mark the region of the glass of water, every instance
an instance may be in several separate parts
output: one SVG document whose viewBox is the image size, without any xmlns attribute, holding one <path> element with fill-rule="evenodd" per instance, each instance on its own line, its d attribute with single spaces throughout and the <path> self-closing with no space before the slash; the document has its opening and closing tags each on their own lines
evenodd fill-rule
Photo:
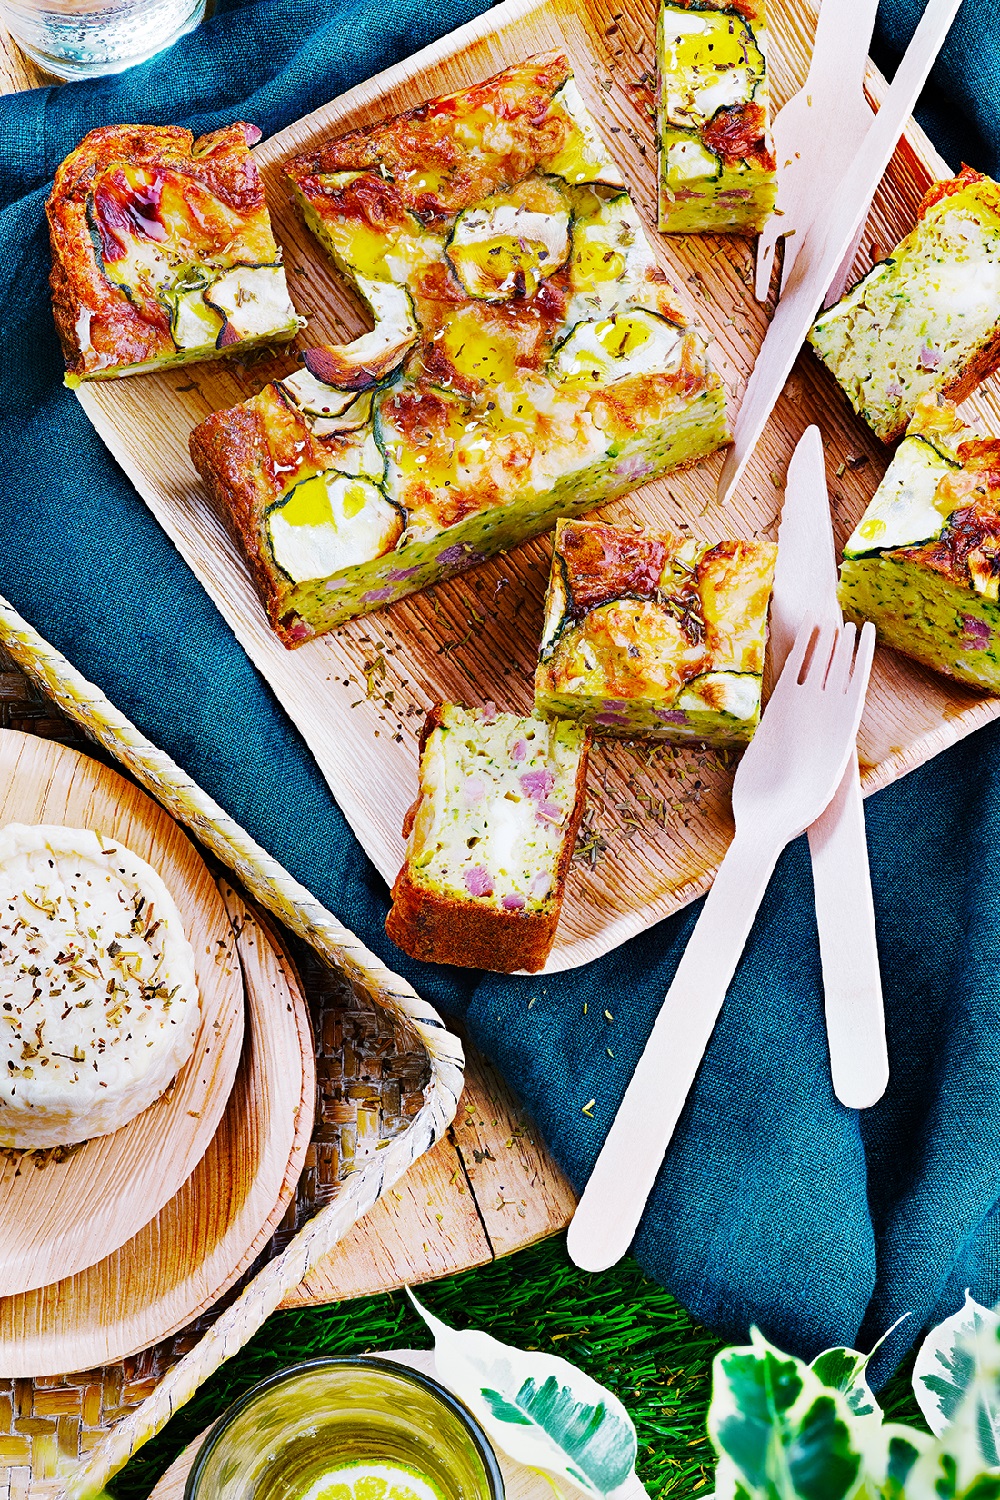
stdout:
<svg viewBox="0 0 1000 1500">
<path fill-rule="evenodd" d="M 366 1500 L 373 1495 L 389 1500 L 504 1500 L 504 1482 L 494 1453 L 477 1421 L 453 1396 L 428 1377 L 388 1360 L 368 1356 L 312 1360 L 269 1377 L 248 1393 L 212 1428 L 187 1478 L 185 1500 Z"/>
<path fill-rule="evenodd" d="M 23 52 L 46 71 L 66 80 L 118 72 L 148 59 L 197 26 L 204 16 L 207 0 L 0 0 L 0 27 L 4 25 Z"/>
</svg>

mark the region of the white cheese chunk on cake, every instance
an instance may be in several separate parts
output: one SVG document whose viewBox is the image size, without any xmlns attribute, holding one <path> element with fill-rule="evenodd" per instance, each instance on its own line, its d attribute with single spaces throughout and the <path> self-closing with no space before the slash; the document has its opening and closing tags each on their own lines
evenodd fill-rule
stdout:
<svg viewBox="0 0 1000 1500">
<path fill-rule="evenodd" d="M 393 887 L 393 905 L 385 925 L 390 938 L 408 955 L 429 961 L 508 972 L 541 969 L 551 949 L 583 804 L 589 733 L 584 727 L 567 720 L 553 722 L 496 711 L 490 704 L 478 711 L 443 703 L 431 710 L 421 736 L 419 794 L 403 829 L 408 834 L 407 859 Z"/>
<path fill-rule="evenodd" d="M 0 1147 L 23 1149 L 68 1145 L 115 1131 L 137 1116 L 164 1092 L 193 1051 L 200 1015 L 194 956 L 175 902 L 155 869 L 119 843 L 88 830 L 11 824 L 0 830 Z"/>
</svg>

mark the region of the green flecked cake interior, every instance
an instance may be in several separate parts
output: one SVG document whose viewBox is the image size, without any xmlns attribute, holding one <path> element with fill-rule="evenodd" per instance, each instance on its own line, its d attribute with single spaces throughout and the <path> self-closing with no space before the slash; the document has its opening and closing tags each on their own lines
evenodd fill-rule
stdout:
<svg viewBox="0 0 1000 1500">
<path fill-rule="evenodd" d="M 408 852 L 409 877 L 416 883 L 447 898 L 496 907 L 503 912 L 549 912 L 560 894 L 558 876 L 567 830 L 572 826 L 580 767 L 587 742 L 586 731 L 576 724 L 465 709 L 448 703 L 439 710 L 439 721 L 427 738 L 421 758 L 421 794 Z"/>
<path fill-rule="evenodd" d="M 666 0 L 659 13 L 657 36 L 658 78 L 659 228 L 667 233 L 712 232 L 745 234 L 758 233 L 774 208 L 778 181 L 768 128 L 769 97 L 766 56 L 766 27 L 763 7 L 717 10 Z"/>
<path fill-rule="evenodd" d="M 690 682 L 665 710 L 662 701 L 649 697 L 609 702 L 605 695 L 582 692 L 562 693 L 546 690 L 536 693 L 535 711 L 554 717 L 575 718 L 617 738 L 647 738 L 697 742 L 720 747 L 748 743 L 759 724 L 761 704 L 761 678 L 755 674 L 712 673 Z"/>
<path fill-rule="evenodd" d="M 845 614 L 857 622 L 874 621 L 880 641 L 926 665 L 994 693 L 1000 692 L 1000 606 L 991 600 L 951 582 L 913 562 L 890 555 L 845 560 L 842 566 L 839 596 Z"/>
<path fill-rule="evenodd" d="M 845 613 L 857 621 L 872 620 L 882 642 L 927 665 L 976 686 L 1000 692 L 1000 443 L 967 427 L 950 401 L 926 396 L 919 401 L 915 415 L 882 482 L 846 544 L 838 594 Z"/>
<path fill-rule="evenodd" d="M 885 442 L 894 440 L 904 429 L 922 395 L 957 388 L 971 363 L 986 353 L 1000 332 L 1000 188 L 988 178 L 965 183 L 956 178 L 955 187 L 924 208 L 916 226 L 888 258 L 875 266 L 840 302 L 816 320 L 808 340 L 835 377 L 853 407 Z"/>
</svg>

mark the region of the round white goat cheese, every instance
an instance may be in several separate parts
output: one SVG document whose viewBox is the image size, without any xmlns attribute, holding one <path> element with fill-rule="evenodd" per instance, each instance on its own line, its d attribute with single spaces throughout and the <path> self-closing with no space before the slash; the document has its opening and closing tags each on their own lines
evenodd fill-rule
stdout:
<svg viewBox="0 0 1000 1500">
<path fill-rule="evenodd" d="M 0 1147 L 37 1148 L 72 1144 L 116 1131 L 160 1097 L 192 1052 L 200 1021 L 193 952 L 175 903 L 157 871 L 119 843 L 89 830 L 12 824 L 0 830 Z"/>
</svg>

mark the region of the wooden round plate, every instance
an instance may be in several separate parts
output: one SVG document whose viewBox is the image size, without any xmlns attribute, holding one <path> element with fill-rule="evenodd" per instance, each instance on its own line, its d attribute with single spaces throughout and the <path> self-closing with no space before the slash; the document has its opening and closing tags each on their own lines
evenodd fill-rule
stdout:
<svg viewBox="0 0 1000 1500">
<path fill-rule="evenodd" d="M 193 1054 L 170 1090 L 132 1122 L 112 1135 L 91 1140 L 60 1162 L 50 1153 L 5 1154 L 0 1169 L 0 1296 L 24 1293 L 95 1264 L 124 1244 L 175 1195 L 203 1157 L 217 1131 L 233 1086 L 242 1046 L 244 1021 L 243 986 L 231 926 L 215 882 L 191 841 L 153 800 L 114 771 L 64 745 L 9 730 L 0 731 L 0 823 L 52 824 L 91 829 L 120 841 L 158 871 L 176 902 L 194 951 L 202 1019 Z"/>
<path fill-rule="evenodd" d="M 0 1299 L 0 1378 L 61 1375 L 67 1371 L 99 1367 L 145 1349 L 183 1327 L 215 1301 L 250 1266 L 273 1233 L 294 1193 L 311 1134 L 315 1101 L 315 1059 L 306 1002 L 294 967 L 272 932 L 227 886 L 222 887 L 238 938 L 238 952 L 246 986 L 248 1018 L 245 1052 L 220 1127 L 200 1163 L 183 1187 L 135 1237 L 99 1263 L 57 1283 L 22 1295 Z"/>
</svg>

